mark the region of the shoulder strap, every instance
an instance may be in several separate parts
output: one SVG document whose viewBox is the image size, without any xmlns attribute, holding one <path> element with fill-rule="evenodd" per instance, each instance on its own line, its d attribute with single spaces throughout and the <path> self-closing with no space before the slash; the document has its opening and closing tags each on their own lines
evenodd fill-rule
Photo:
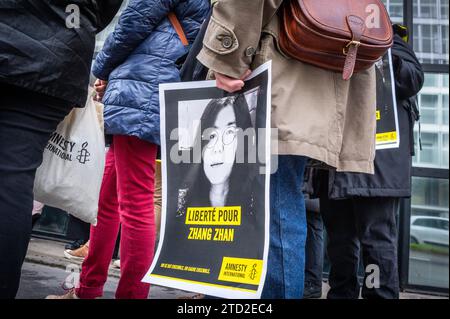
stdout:
<svg viewBox="0 0 450 319">
<path fill-rule="evenodd" d="M 177 17 L 174 12 L 169 12 L 168 17 L 170 21 L 181 40 L 183 45 L 186 46 L 190 45 L 189 44 L 183 29 Z"/>
</svg>

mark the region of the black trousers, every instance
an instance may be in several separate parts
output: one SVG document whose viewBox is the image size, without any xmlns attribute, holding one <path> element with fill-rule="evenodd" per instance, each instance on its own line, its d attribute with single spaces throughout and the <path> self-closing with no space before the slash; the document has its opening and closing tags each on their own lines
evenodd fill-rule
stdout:
<svg viewBox="0 0 450 319">
<path fill-rule="evenodd" d="M 90 224 L 83 221 L 71 215 L 69 217 L 68 230 L 66 235 L 66 239 L 67 238 L 71 240 L 82 240 L 84 245 L 89 239 L 90 229 Z"/>
<path fill-rule="evenodd" d="M 353 198 L 355 199 L 337 200 L 321 199 L 321 212 L 328 236 L 327 250 L 330 261 L 330 267 L 329 282 L 331 289 L 328 294 L 328 299 L 355 299 L 359 297 L 360 287 L 358 280 L 358 271 L 359 259 L 361 254 L 365 272 L 362 290 L 362 298 L 374 298 L 395 299 L 399 297 L 399 288 L 397 250 L 397 238 L 396 215 L 399 205 L 399 198 Z"/>
<path fill-rule="evenodd" d="M 21 269 L 27 251 L 32 225 L 33 187 L 36 170 L 42 162 L 43 152 L 51 134 L 60 122 L 71 110 L 71 106 L 66 102 L 10 86 L 0 84 L 0 146 L 0 282 L 0 299 L 10 299 L 15 298 L 19 285 Z"/>
<path fill-rule="evenodd" d="M 305 287 L 313 287 L 318 289 L 322 289 L 323 259 L 323 245 L 324 237 L 322 217 L 320 213 L 307 210 L 306 217 L 307 215 L 307 235 L 305 257 Z"/>
</svg>

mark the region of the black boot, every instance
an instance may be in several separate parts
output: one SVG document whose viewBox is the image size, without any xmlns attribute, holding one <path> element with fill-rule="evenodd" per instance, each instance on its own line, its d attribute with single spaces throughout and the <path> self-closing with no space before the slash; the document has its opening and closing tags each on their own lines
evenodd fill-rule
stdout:
<svg viewBox="0 0 450 319">
<path fill-rule="evenodd" d="M 319 284 L 314 284 L 310 282 L 305 282 L 304 296 L 302 297 L 305 299 L 316 299 L 321 298 L 322 294 L 322 287 L 321 283 Z"/>
</svg>

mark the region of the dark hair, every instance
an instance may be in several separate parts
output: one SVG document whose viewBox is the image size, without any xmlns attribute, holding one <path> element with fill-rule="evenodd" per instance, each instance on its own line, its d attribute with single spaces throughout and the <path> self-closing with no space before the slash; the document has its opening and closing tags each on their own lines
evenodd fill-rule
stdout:
<svg viewBox="0 0 450 319">
<path fill-rule="evenodd" d="M 200 130 L 204 131 L 214 126 L 215 122 L 220 111 L 225 107 L 231 104 L 233 107 L 236 119 L 236 127 L 244 131 L 253 127 L 247 102 L 243 93 L 236 96 L 211 100 L 204 111 L 200 121 Z M 196 134 L 195 146 L 194 149 L 200 149 L 197 145 L 201 145 L 201 154 L 194 154 L 194 163 L 201 163 L 199 164 L 194 164 L 186 180 L 185 185 L 187 189 L 186 198 L 183 202 L 187 205 L 200 205 L 204 206 L 207 203 L 199 203 L 198 199 L 204 200 L 206 197 L 209 201 L 209 193 L 211 186 L 210 182 L 206 176 L 203 167 L 203 151 L 208 143 L 209 139 L 203 139 L 201 134 Z M 245 160 L 243 164 L 235 161 L 233 167 L 229 180 L 229 192 L 226 201 L 226 205 L 234 205 L 244 201 L 251 200 L 251 184 L 255 175 L 256 169 Z M 238 133 L 238 145 L 237 149 L 248 150 L 248 144 Z M 198 156 L 202 157 L 199 160 Z"/>
</svg>

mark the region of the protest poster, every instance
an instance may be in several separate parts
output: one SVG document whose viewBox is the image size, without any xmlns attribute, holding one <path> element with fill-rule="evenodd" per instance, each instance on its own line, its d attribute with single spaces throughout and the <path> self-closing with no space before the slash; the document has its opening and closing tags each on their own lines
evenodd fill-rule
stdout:
<svg viewBox="0 0 450 319">
<path fill-rule="evenodd" d="M 398 119 L 394 74 L 393 69 L 393 64 L 391 50 L 376 64 L 377 105 L 376 114 L 377 121 L 376 144 L 376 150 L 398 148 L 400 145 L 400 135 Z"/>
<path fill-rule="evenodd" d="M 142 281 L 154 284 L 225 298 L 260 298 L 265 277 L 269 242 L 269 211 L 270 147 L 271 63 L 269 62 L 254 71 L 241 91 L 230 94 L 217 88 L 215 81 L 190 82 L 160 85 L 161 125 L 161 141 L 163 197 L 160 239 L 153 263 Z"/>
</svg>

